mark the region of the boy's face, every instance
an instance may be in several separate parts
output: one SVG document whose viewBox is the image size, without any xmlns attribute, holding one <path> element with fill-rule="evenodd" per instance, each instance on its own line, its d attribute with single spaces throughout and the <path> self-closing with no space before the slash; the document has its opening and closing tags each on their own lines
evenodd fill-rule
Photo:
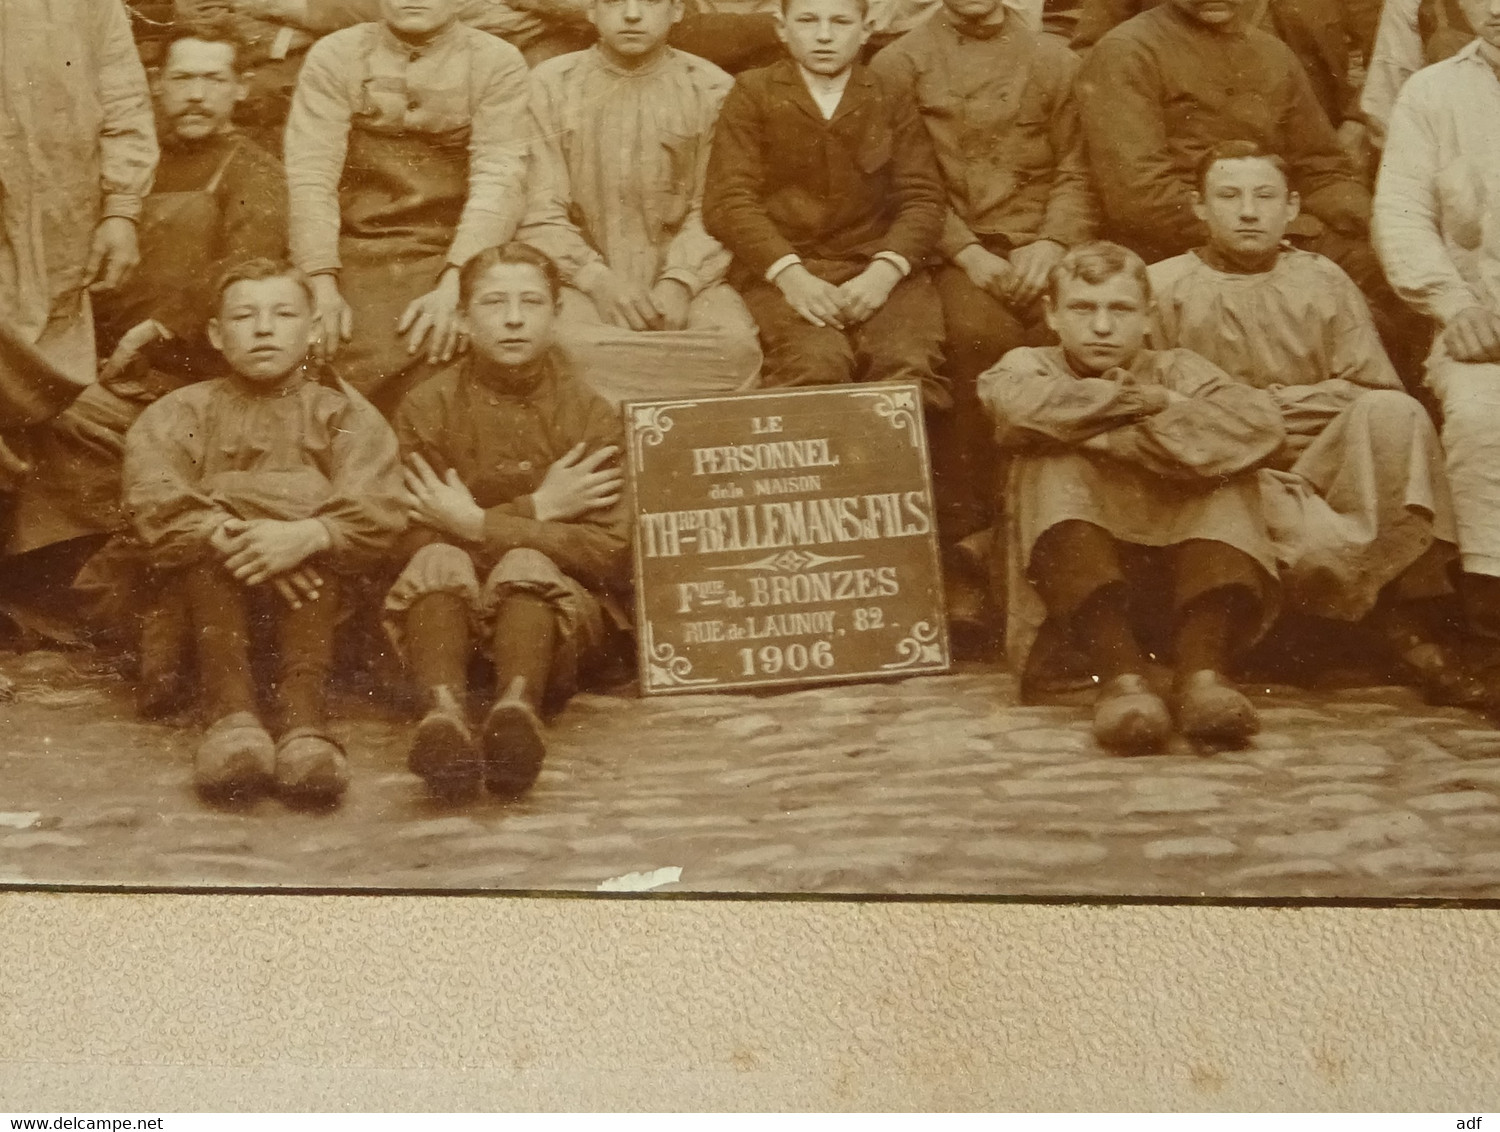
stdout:
<svg viewBox="0 0 1500 1132">
<path fill-rule="evenodd" d="M 300 282 L 292 276 L 277 276 L 264 279 L 242 280 L 231 285 L 222 296 L 217 317 L 209 322 L 208 336 L 236 374 L 256 384 L 276 384 L 301 366 L 309 350 L 314 321 L 312 303 Z"/>
<path fill-rule="evenodd" d="M 1500 47 L 1500 0 L 1460 0 L 1460 6 L 1477 35 L 1492 47 Z"/>
<path fill-rule="evenodd" d="M 196 140 L 213 136 L 228 130 L 234 108 L 247 94 L 247 87 L 235 69 L 235 48 L 231 44 L 184 38 L 172 44 L 154 84 L 154 91 L 161 114 L 175 137 L 186 140 Z"/>
<path fill-rule="evenodd" d="M 381 0 L 382 20 L 394 31 L 402 35 L 420 38 L 440 30 L 457 19 L 459 0 Z"/>
<path fill-rule="evenodd" d="M 476 284 L 462 313 L 463 326 L 473 349 L 492 362 L 509 367 L 525 366 L 538 358 L 551 346 L 556 304 L 541 270 L 530 264 L 498 264 L 488 270 Z"/>
<path fill-rule="evenodd" d="M 594 0 L 590 18 L 599 33 L 600 41 L 605 50 L 628 61 L 653 54 L 662 48 L 672 27 L 683 15 L 683 0 Z"/>
<path fill-rule="evenodd" d="M 788 0 L 785 11 L 778 22 L 778 34 L 794 60 L 809 72 L 830 77 L 839 75 L 851 67 L 871 33 L 869 22 L 858 0 Z"/>
<path fill-rule="evenodd" d="M 1291 192 L 1281 171 L 1271 161 L 1258 157 L 1216 161 L 1208 170 L 1202 196 L 1195 195 L 1194 213 L 1207 226 L 1211 245 L 1229 255 L 1239 258 L 1259 258 L 1275 250 L 1300 209 L 1300 198 Z"/>
<path fill-rule="evenodd" d="M 1143 349 L 1149 325 L 1149 302 L 1139 283 L 1131 274 L 1122 272 L 1096 284 L 1077 278 L 1065 279 L 1061 282 L 1056 299 L 1048 298 L 1045 304 L 1046 319 L 1076 368 L 1088 375 L 1097 375 L 1116 367 L 1129 365 Z"/>
</svg>

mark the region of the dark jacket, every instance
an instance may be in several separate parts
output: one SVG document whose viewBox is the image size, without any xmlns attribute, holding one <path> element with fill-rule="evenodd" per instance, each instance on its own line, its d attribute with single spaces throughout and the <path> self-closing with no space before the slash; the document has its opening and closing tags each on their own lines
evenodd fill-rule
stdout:
<svg viewBox="0 0 1500 1132">
<path fill-rule="evenodd" d="M 1358 106 L 1359 88 L 1351 67 L 1352 59 L 1367 63 L 1372 52 L 1381 6 L 1378 0 L 1268 0 L 1257 26 L 1283 40 L 1301 61 L 1320 104 L 1334 125 L 1360 117 Z M 1080 53 L 1091 47 L 1112 28 L 1164 0 L 1083 0 L 1079 20 L 1070 41 Z"/>
<path fill-rule="evenodd" d="M 394 427 L 403 457 L 419 453 L 439 475 L 454 469 L 486 513 L 483 535 L 470 549 L 488 566 L 514 548 L 531 548 L 548 556 L 562 571 L 597 593 L 627 593 L 630 575 L 630 520 L 627 500 L 569 521 L 537 520 L 530 500 L 551 465 L 581 442 L 589 455 L 608 444 L 625 451 L 620 414 L 569 373 L 555 355 L 548 358 L 531 390 L 505 390 L 489 385 L 477 375 L 474 354 L 418 386 L 402 401 L 394 416 Z M 422 526 L 413 526 L 397 550 L 404 559 L 430 541 L 451 541 Z"/>
<path fill-rule="evenodd" d="M 1206 230 L 1191 212 L 1196 167 L 1203 154 L 1221 141 L 1250 140 L 1287 160 L 1293 186 L 1302 194 L 1303 214 L 1294 224 L 1293 233 L 1316 236 L 1324 224 L 1345 235 L 1362 235 L 1369 224 L 1370 195 L 1350 163 L 1299 62 L 1285 43 L 1256 28 L 1226 32 L 1204 26 L 1166 2 L 1130 19 L 1105 35 L 1086 59 L 1076 87 L 1095 186 L 1100 195 L 1108 235 L 1153 261 L 1179 254 L 1206 242 Z"/>
<path fill-rule="evenodd" d="M 741 74 L 722 105 L 711 150 L 703 208 L 704 227 L 736 257 L 731 276 L 738 285 L 761 279 L 772 264 L 793 251 L 805 259 L 861 263 L 882 251 L 896 252 L 917 267 L 934 252 L 949 203 L 931 143 L 911 96 L 857 64 L 833 118 L 826 122 L 790 60 Z"/>
</svg>

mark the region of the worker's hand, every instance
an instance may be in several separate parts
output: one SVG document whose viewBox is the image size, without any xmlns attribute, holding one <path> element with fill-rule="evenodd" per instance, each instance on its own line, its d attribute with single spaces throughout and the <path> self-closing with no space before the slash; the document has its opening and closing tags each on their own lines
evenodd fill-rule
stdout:
<svg viewBox="0 0 1500 1132">
<path fill-rule="evenodd" d="M 235 518 L 227 518 L 210 534 L 209 541 L 210 546 L 224 558 L 228 557 L 234 547 L 237 536 L 243 533 L 247 526 L 246 521 Z"/>
<path fill-rule="evenodd" d="M 585 291 L 593 302 L 601 318 L 612 325 L 637 331 L 662 330 L 662 314 L 654 302 L 652 293 L 627 281 L 611 269 L 601 267 L 592 273 Z"/>
<path fill-rule="evenodd" d="M 1468 363 L 1490 363 L 1500 361 L 1500 315 L 1476 304 L 1465 309 L 1445 327 L 1442 333 L 1443 342 L 1450 356 L 1457 361 Z"/>
<path fill-rule="evenodd" d="M 111 388 L 123 378 L 133 363 L 144 350 L 156 342 L 172 338 L 171 332 L 153 319 L 146 319 L 125 333 L 101 368 L 98 382 L 106 388 Z"/>
<path fill-rule="evenodd" d="M 403 470 L 408 520 L 466 541 L 478 541 L 483 535 L 485 515 L 466 486 L 452 468 L 448 469 L 445 475 L 440 478 L 420 454 L 413 453 Z"/>
<path fill-rule="evenodd" d="M 1065 249 L 1062 245 L 1051 240 L 1041 239 L 1015 249 L 1008 258 L 1014 270 L 1008 286 L 1004 290 L 1008 301 L 1013 307 L 1023 308 L 1031 305 L 1045 290 L 1051 270 L 1064 257 Z"/>
<path fill-rule="evenodd" d="M 619 499 L 624 486 L 623 472 L 617 467 L 603 467 L 618 455 L 619 450 L 614 446 L 606 446 L 585 457 L 585 444 L 579 443 L 549 467 L 541 484 L 531 495 L 535 517 L 542 521 L 569 521 L 590 511 L 611 506 Z"/>
<path fill-rule="evenodd" d="M 113 291 L 123 283 L 139 262 L 139 254 L 136 226 L 133 221 L 120 217 L 106 217 L 95 229 L 86 270 L 86 278 L 91 292 Z"/>
<path fill-rule="evenodd" d="M 863 323 L 885 304 L 891 293 L 902 278 L 900 270 L 887 259 L 875 259 L 860 274 L 842 284 L 839 288 L 845 325 L 850 326 Z"/>
<path fill-rule="evenodd" d="M 1014 284 L 1016 269 L 1010 261 L 985 249 L 982 245 L 975 243 L 965 247 L 953 257 L 954 264 L 960 268 L 976 288 L 985 292 L 998 301 L 1006 302 Z"/>
<path fill-rule="evenodd" d="M 452 359 L 459 346 L 460 338 L 458 309 L 459 303 L 459 271 L 451 267 L 444 271 L 436 287 L 413 301 L 407 306 L 397 325 L 397 332 L 406 336 L 408 355 L 414 355 L 422 350 L 424 341 L 428 343 L 426 354 L 429 363 L 446 363 Z"/>
<path fill-rule="evenodd" d="M 297 568 L 314 555 L 329 549 L 332 540 L 326 527 L 316 519 L 289 521 L 260 519 L 244 522 L 226 540 L 228 552 L 224 565 L 236 579 L 246 586 L 256 586 Z M 228 528 L 239 521 L 231 520 L 222 526 Z"/>
<path fill-rule="evenodd" d="M 326 362 L 333 358 L 341 343 L 351 338 L 353 327 L 353 313 L 340 291 L 336 276 L 326 273 L 311 275 L 310 280 L 313 290 L 316 323 L 311 351 L 318 360 Z"/>
<path fill-rule="evenodd" d="M 815 326 L 843 329 L 845 325 L 845 298 L 839 287 L 812 274 L 802 264 L 792 264 L 775 275 L 774 282 L 790 306 L 804 319 Z"/>
<path fill-rule="evenodd" d="M 300 609 L 305 604 L 318 600 L 324 583 L 320 574 L 312 567 L 304 565 L 272 579 L 274 587 L 286 603 L 293 609 Z"/>
<path fill-rule="evenodd" d="M 650 299 L 659 317 L 658 329 L 666 331 L 682 330 L 687 326 L 691 301 L 691 295 L 688 287 L 679 281 L 671 279 L 664 279 L 657 282 L 650 292 Z"/>
</svg>

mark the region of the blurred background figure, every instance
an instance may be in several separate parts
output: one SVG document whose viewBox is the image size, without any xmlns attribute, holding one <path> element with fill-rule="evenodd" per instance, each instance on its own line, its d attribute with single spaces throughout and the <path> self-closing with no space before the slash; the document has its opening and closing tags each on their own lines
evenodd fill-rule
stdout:
<svg viewBox="0 0 1500 1132">
<path fill-rule="evenodd" d="M 157 164 L 158 152 L 146 78 L 133 37 L 130 15 L 120 0 L 8 0 L 0 6 L 0 493 L 11 493 L 26 475 L 34 427 L 52 418 L 96 379 L 96 362 L 91 295 L 116 291 L 130 274 L 138 258 L 136 225 Z M 9 612 L 14 584 L 8 573 L 0 579 L 0 612 Z M 0 526 L 10 527 L 9 500 L 0 509 Z"/>
</svg>

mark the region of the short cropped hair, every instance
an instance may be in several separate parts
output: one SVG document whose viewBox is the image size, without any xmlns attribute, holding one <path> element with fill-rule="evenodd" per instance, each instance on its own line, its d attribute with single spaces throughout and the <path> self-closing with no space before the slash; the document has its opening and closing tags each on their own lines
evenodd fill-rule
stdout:
<svg viewBox="0 0 1500 1132">
<path fill-rule="evenodd" d="M 1207 177 L 1213 166 L 1221 161 L 1252 159 L 1262 159 L 1278 170 L 1287 186 L 1288 192 L 1293 191 L 1294 187 L 1287 163 L 1280 155 L 1266 150 L 1256 142 L 1247 140 L 1231 140 L 1218 143 L 1205 152 L 1198 162 L 1195 172 L 1195 186 L 1200 195 L 1206 194 Z"/>
<path fill-rule="evenodd" d="M 1118 244 L 1106 241 L 1096 241 L 1078 246 L 1068 251 L 1049 273 L 1047 291 L 1049 299 L 1055 304 L 1058 300 L 1061 288 L 1065 282 L 1079 280 L 1092 285 L 1100 284 L 1119 275 L 1129 275 L 1138 283 L 1146 300 L 1150 301 L 1152 294 L 1146 263 L 1138 254 Z"/>
<path fill-rule="evenodd" d="M 862 19 L 867 18 L 869 14 L 869 0 L 856 0 L 857 7 Z M 779 9 L 782 16 L 785 17 L 793 0 L 779 0 Z"/>
<path fill-rule="evenodd" d="M 302 271 L 287 261 L 260 257 L 232 265 L 220 275 L 215 285 L 215 295 L 216 307 L 222 307 L 224 297 L 231 287 L 241 282 L 280 278 L 289 278 L 296 282 L 307 297 L 310 306 L 315 305 L 316 301 L 310 280 Z"/>
<path fill-rule="evenodd" d="M 228 45 L 232 50 L 232 67 L 237 76 L 244 73 L 242 58 L 244 45 L 235 27 L 225 15 L 210 15 L 191 21 L 176 24 L 164 40 L 161 57 L 161 67 L 165 69 L 173 48 L 177 43 L 190 40 Z"/>
<path fill-rule="evenodd" d="M 461 267 L 459 275 L 459 298 L 461 306 L 467 306 L 483 277 L 494 267 L 508 265 L 525 265 L 534 267 L 542 274 L 554 303 L 559 299 L 562 288 L 562 279 L 558 268 L 552 259 L 531 245 L 518 241 L 512 241 L 485 249 L 471 258 Z"/>
</svg>

